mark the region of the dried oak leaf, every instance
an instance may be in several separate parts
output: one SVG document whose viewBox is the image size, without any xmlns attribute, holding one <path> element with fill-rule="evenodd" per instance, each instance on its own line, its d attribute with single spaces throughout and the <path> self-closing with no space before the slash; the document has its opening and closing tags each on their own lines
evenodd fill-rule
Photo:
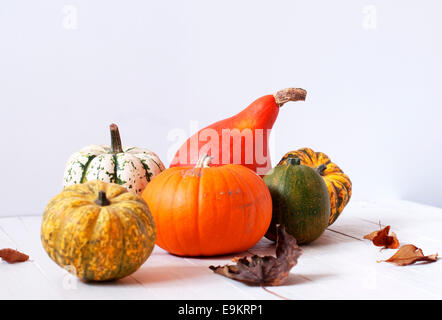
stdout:
<svg viewBox="0 0 442 320">
<path fill-rule="evenodd" d="M 429 263 L 437 261 L 438 257 L 438 253 L 431 255 L 425 256 L 421 249 L 411 244 L 407 244 L 400 247 L 398 251 L 394 255 L 388 259 L 379 261 L 377 262 L 386 262 L 395 264 L 399 266 L 404 266 L 408 265 L 413 264 L 420 261 Z"/>
<path fill-rule="evenodd" d="M 214 266 L 209 267 L 214 272 L 232 279 L 252 284 L 266 285 L 271 286 L 279 285 L 284 282 L 293 266 L 295 266 L 299 257 L 302 253 L 302 249 L 298 246 L 295 238 L 287 233 L 283 227 L 278 224 L 277 230 L 276 257 L 272 256 L 261 256 L 255 255 L 251 257 L 244 257 L 236 260 L 236 265 Z"/>
<path fill-rule="evenodd" d="M 0 249 L 0 258 L 9 263 L 23 262 L 28 260 L 29 258 L 29 256 L 16 250 L 9 248 L 5 248 L 7 249 Z"/>
<path fill-rule="evenodd" d="M 380 230 L 378 230 L 366 235 L 362 238 L 366 239 L 371 240 L 375 246 L 379 246 L 385 248 L 395 249 L 399 247 L 399 242 L 395 233 L 393 232 L 389 236 L 390 226 L 386 226 L 386 227 Z"/>
</svg>

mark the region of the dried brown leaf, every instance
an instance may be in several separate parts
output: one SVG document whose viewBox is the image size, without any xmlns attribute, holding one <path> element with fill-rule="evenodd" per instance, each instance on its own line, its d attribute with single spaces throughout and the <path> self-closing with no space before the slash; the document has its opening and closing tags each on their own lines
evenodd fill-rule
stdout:
<svg viewBox="0 0 442 320">
<path fill-rule="evenodd" d="M 416 263 L 417 262 L 426 262 L 428 263 L 437 261 L 438 257 L 438 253 L 431 255 L 425 256 L 421 249 L 411 244 L 407 244 L 400 247 L 399 249 L 393 256 L 386 260 L 382 260 L 377 262 L 386 262 L 395 264 L 399 266 L 404 266 Z"/>
<path fill-rule="evenodd" d="M 0 258 L 9 263 L 23 262 L 28 260 L 29 256 L 16 250 L 10 248 L 6 248 L 4 249 L 0 249 Z"/>
<path fill-rule="evenodd" d="M 375 246 L 379 246 L 385 248 L 395 249 L 399 247 L 399 242 L 395 233 L 392 232 L 389 236 L 390 226 L 386 226 L 386 227 L 380 230 L 378 230 L 366 235 L 362 238 L 366 239 L 371 240 Z"/>
<path fill-rule="evenodd" d="M 288 234 L 282 226 L 277 225 L 276 257 L 272 256 L 261 256 L 255 255 L 251 257 L 244 257 L 237 260 L 236 265 L 210 266 L 209 268 L 216 273 L 232 279 L 252 284 L 266 285 L 271 286 L 279 285 L 284 282 L 293 266 L 295 266 L 299 257 L 302 253 L 302 249 L 298 246 L 295 238 Z"/>
</svg>

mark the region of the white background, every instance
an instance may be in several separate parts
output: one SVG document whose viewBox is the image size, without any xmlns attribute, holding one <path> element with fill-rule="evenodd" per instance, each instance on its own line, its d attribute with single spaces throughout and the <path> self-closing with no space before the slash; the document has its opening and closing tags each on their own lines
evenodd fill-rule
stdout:
<svg viewBox="0 0 442 320">
<path fill-rule="evenodd" d="M 167 166 L 170 161 L 167 155 L 175 151 L 173 142 L 167 137 L 174 128 L 188 131 L 193 120 L 201 127 L 239 112 L 258 97 L 286 87 L 302 87 L 308 91 L 307 102 L 285 104 L 274 127 L 274 165 L 285 152 L 306 146 L 326 153 L 352 178 L 354 190 L 353 199 L 368 200 L 383 198 L 405 199 L 442 207 L 442 131 L 441 127 L 442 43 L 442 2 L 438 1 L 280 1 L 116 1 L 2 0 L 0 4 L 0 97 L 1 119 L 0 131 L 1 205 L 0 216 L 23 214 L 41 214 L 47 202 L 60 191 L 65 162 L 71 153 L 87 145 L 109 143 L 108 125 L 113 121 L 119 125 L 124 143 L 149 148 L 158 154 Z"/>
</svg>

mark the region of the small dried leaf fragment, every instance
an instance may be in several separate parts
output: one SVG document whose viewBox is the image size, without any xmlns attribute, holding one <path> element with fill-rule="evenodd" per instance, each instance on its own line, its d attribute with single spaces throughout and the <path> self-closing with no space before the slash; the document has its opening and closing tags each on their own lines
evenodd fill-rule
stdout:
<svg viewBox="0 0 442 320">
<path fill-rule="evenodd" d="M 404 266 L 416 263 L 417 262 L 426 262 L 428 263 L 437 261 L 438 257 L 438 253 L 431 255 L 425 256 L 421 249 L 411 244 L 407 244 L 400 247 L 399 249 L 393 256 L 386 260 L 382 260 L 377 262 L 386 262 L 395 264 L 399 266 Z"/>
<path fill-rule="evenodd" d="M 383 247 L 384 248 L 397 249 L 399 246 L 399 242 L 395 233 L 392 232 L 389 236 L 390 226 L 386 226 L 386 227 L 380 230 L 378 230 L 366 235 L 362 238 L 366 239 L 371 240 L 375 246 Z"/>
<path fill-rule="evenodd" d="M 23 262 L 28 260 L 29 258 L 29 256 L 16 250 L 9 248 L 5 248 L 7 249 L 0 249 L 0 258 L 9 263 Z"/>
<path fill-rule="evenodd" d="M 255 255 L 251 257 L 246 257 L 235 259 L 237 265 L 213 266 L 208 267 L 214 272 L 232 279 L 252 284 L 266 285 L 273 286 L 282 284 L 286 279 L 292 267 L 296 265 L 299 257 L 302 253 L 302 249 L 298 246 L 295 238 L 288 234 L 282 226 L 278 225 L 277 230 L 276 257 L 272 256 L 261 256 Z"/>
</svg>

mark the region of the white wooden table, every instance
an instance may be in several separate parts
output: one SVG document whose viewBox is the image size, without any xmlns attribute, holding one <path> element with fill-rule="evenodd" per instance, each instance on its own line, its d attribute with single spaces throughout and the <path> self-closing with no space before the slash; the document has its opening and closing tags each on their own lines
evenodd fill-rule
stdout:
<svg viewBox="0 0 442 320">
<path fill-rule="evenodd" d="M 379 221 L 384 225 L 391 225 L 391 231 L 396 233 L 401 244 L 411 243 L 423 249 L 424 254 L 442 253 L 442 209 L 404 201 L 374 202 L 360 202 L 352 201 L 347 207 L 339 219 L 315 242 L 303 247 L 304 252 L 293 269 L 285 286 L 271 287 L 274 292 L 291 299 L 442 299 L 442 262 L 401 267 L 375 261 L 390 257 L 396 250 L 380 250 L 367 240 L 362 240 L 363 236 L 379 228 Z M 0 261 L 0 299 L 280 299 L 260 288 L 246 285 L 215 274 L 207 267 L 229 263 L 232 256 L 197 259 L 175 257 L 157 247 L 144 265 L 132 275 L 116 282 L 90 284 L 79 281 L 49 259 L 40 243 L 40 230 L 41 216 L 0 218 L 0 248 L 11 247 L 28 254 L 31 258 L 28 262 L 13 264 Z M 264 239 L 245 254 L 273 254 L 273 246 L 268 240 Z"/>
</svg>

